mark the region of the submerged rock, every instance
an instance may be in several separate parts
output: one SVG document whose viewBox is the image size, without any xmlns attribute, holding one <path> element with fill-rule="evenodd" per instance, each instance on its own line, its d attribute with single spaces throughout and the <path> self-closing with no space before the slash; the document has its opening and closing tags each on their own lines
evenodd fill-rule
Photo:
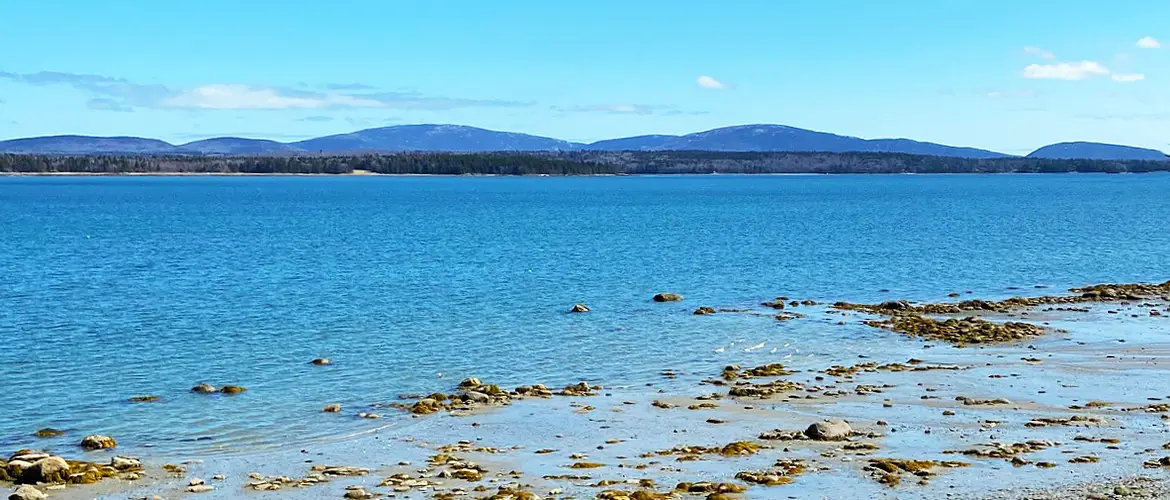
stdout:
<svg viewBox="0 0 1170 500">
<path fill-rule="evenodd" d="M 52 428 L 42 428 L 35 432 L 34 435 L 39 438 L 49 438 L 58 437 L 64 435 L 64 431 Z"/>
<path fill-rule="evenodd" d="M 195 386 L 190 391 L 200 394 L 211 394 L 219 392 L 219 390 L 213 386 L 209 384 L 204 383 Z"/>
<path fill-rule="evenodd" d="M 88 435 L 81 441 L 80 446 L 83 448 L 91 450 L 108 449 L 116 447 L 117 443 L 112 437 L 101 435 Z"/>
<path fill-rule="evenodd" d="M 150 395 L 146 396 L 138 396 L 129 398 L 129 401 L 138 403 L 147 402 L 156 402 L 161 401 L 161 397 L 154 395 Z"/>
<path fill-rule="evenodd" d="M 244 387 L 235 385 L 224 385 L 220 390 L 223 394 L 232 395 L 242 393 L 247 391 L 248 389 Z"/>
<path fill-rule="evenodd" d="M 682 296 L 674 293 L 663 293 L 659 293 L 653 296 L 652 300 L 656 302 L 672 302 L 684 300 Z"/>
</svg>

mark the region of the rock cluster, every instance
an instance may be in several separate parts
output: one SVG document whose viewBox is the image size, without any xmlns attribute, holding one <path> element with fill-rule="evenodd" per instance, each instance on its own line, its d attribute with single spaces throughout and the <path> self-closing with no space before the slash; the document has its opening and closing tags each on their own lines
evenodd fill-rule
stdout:
<svg viewBox="0 0 1170 500">
<path fill-rule="evenodd" d="M 137 479 L 139 474 L 143 469 L 140 461 L 127 457 L 113 457 L 109 464 L 67 460 L 61 457 L 31 450 L 20 450 L 6 460 L 0 459 L 0 481 L 31 485 L 40 484 L 92 484 L 107 478 L 120 477 L 127 479 Z"/>
<path fill-rule="evenodd" d="M 871 473 L 877 481 L 888 486 L 895 486 L 900 483 L 903 474 L 910 474 L 920 478 L 920 482 L 925 483 L 929 478 L 935 476 L 935 468 L 949 468 L 966 467 L 971 465 L 965 462 L 951 461 L 917 460 L 881 458 L 871 458 L 863 470 Z"/>
</svg>

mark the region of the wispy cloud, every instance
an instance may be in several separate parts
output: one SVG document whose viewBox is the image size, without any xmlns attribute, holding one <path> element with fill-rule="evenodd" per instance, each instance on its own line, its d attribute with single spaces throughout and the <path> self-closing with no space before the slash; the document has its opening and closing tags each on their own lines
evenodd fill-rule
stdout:
<svg viewBox="0 0 1170 500">
<path fill-rule="evenodd" d="M 1030 89 L 1009 89 L 1005 90 L 993 90 L 982 93 L 984 97 L 995 99 L 1024 98 L 1031 98 L 1039 96 L 1040 92 Z"/>
<path fill-rule="evenodd" d="M 699 86 L 703 88 L 710 89 L 725 89 L 729 87 L 722 82 L 710 76 L 704 75 L 698 77 L 696 81 Z"/>
<path fill-rule="evenodd" d="M 1113 81 L 1121 83 L 1132 83 L 1141 81 L 1145 79 L 1145 75 L 1136 73 L 1130 74 L 1121 74 L 1113 74 L 1111 77 Z"/>
<path fill-rule="evenodd" d="M 1081 118 L 1099 120 L 1112 120 L 1135 121 L 1161 121 L 1170 120 L 1170 112 L 1152 112 L 1148 113 L 1116 113 L 1094 114 L 1078 114 L 1074 116 Z"/>
<path fill-rule="evenodd" d="M 316 115 L 299 118 L 295 121 L 302 122 L 327 122 L 332 121 L 335 119 L 329 116 Z"/>
<path fill-rule="evenodd" d="M 103 111 L 124 112 L 132 112 L 135 110 L 128 106 L 123 105 L 119 102 L 113 99 L 107 98 L 94 98 L 87 101 L 86 106 L 90 109 Z"/>
<path fill-rule="evenodd" d="M 357 92 L 359 84 L 331 84 L 338 88 L 322 92 L 302 90 L 271 86 L 258 86 L 242 84 L 209 84 L 183 89 L 173 89 L 160 84 L 137 84 L 124 79 L 105 76 L 59 72 L 43 72 L 24 74 L 0 72 L 0 78 L 35 86 L 66 85 L 111 101 L 100 104 L 108 107 L 112 104 L 127 108 L 210 110 L 352 109 L 377 108 L 423 110 L 443 110 L 474 107 L 527 107 L 534 103 L 493 99 L 477 99 L 429 96 L 414 92 Z"/>
<path fill-rule="evenodd" d="M 376 87 L 359 83 L 326 83 L 321 86 L 327 90 L 346 91 L 357 91 L 376 90 Z"/>
<path fill-rule="evenodd" d="M 705 114 L 707 112 L 680 110 L 673 106 L 645 104 L 597 104 L 593 105 L 583 105 L 563 107 L 555 106 L 550 108 L 555 111 L 578 113 L 601 113 L 619 115 L 640 115 L 644 116 L 651 115 L 671 116 Z"/>
<path fill-rule="evenodd" d="M 1048 60 L 1052 60 L 1056 58 L 1055 54 L 1053 52 L 1034 46 L 1028 46 L 1024 48 L 1024 52 Z"/>
<path fill-rule="evenodd" d="M 1144 49 L 1157 49 L 1161 48 L 1161 42 L 1157 39 L 1153 37 L 1149 36 L 1145 36 L 1136 42 L 1136 47 Z"/>
<path fill-rule="evenodd" d="M 1063 62 L 1048 64 L 1031 64 L 1024 68 L 1023 73 L 1024 78 L 1035 79 L 1080 80 L 1111 74 L 1109 70 L 1098 62 L 1085 60 L 1077 62 Z"/>
</svg>

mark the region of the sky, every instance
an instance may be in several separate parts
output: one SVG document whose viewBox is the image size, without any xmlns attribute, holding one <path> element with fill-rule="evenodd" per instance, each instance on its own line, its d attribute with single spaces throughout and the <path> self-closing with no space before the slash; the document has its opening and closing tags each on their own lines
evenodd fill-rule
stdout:
<svg viewBox="0 0 1170 500">
<path fill-rule="evenodd" d="M 176 144 L 221 135 L 289 141 L 374 127 L 421 123 L 460 124 L 585 142 L 640 134 L 683 134 L 732 125 L 772 123 L 867 138 L 899 137 L 1020 154 L 1054 142 L 1085 140 L 1170 150 L 1170 2 L 1163 0 L 819 0 L 587 0 L 417 0 L 249 1 L 0 0 L 0 139 L 61 134 L 156 137 Z"/>
</svg>

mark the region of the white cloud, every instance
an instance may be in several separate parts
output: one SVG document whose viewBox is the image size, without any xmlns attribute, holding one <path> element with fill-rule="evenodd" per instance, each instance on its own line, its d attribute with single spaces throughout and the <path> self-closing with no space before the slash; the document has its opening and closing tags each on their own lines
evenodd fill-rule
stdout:
<svg viewBox="0 0 1170 500">
<path fill-rule="evenodd" d="M 1156 49 L 1161 48 L 1161 44 L 1159 40 L 1150 36 L 1145 36 L 1137 41 L 1136 46 L 1143 49 Z"/>
<path fill-rule="evenodd" d="M 1023 49 L 1026 53 L 1037 56 L 1043 59 L 1050 60 L 1055 59 L 1056 55 L 1052 52 L 1038 47 L 1032 46 L 1028 46 Z"/>
<path fill-rule="evenodd" d="M 1131 83 L 1141 81 L 1145 79 L 1145 75 L 1136 73 L 1132 74 L 1122 74 L 1118 73 L 1112 75 L 1112 80 L 1116 82 L 1125 83 Z"/>
<path fill-rule="evenodd" d="M 319 109 L 343 107 L 351 108 L 366 107 L 382 107 L 386 105 L 376 100 L 368 99 L 342 94 L 318 94 L 314 93 L 294 94 L 283 93 L 275 89 L 237 84 L 210 84 L 182 91 L 161 101 L 161 107 L 192 109 L 246 109 L 263 110 L 286 109 Z"/>
<path fill-rule="evenodd" d="M 725 89 L 728 87 L 723 83 L 710 76 L 704 75 L 697 78 L 697 83 L 700 87 L 710 89 Z"/>
<path fill-rule="evenodd" d="M 1050 64 L 1032 64 L 1024 68 L 1023 73 L 1024 78 L 1036 79 L 1081 80 L 1110 74 L 1109 70 L 1097 61 L 1085 61 L 1076 62 L 1062 62 Z"/>
</svg>

